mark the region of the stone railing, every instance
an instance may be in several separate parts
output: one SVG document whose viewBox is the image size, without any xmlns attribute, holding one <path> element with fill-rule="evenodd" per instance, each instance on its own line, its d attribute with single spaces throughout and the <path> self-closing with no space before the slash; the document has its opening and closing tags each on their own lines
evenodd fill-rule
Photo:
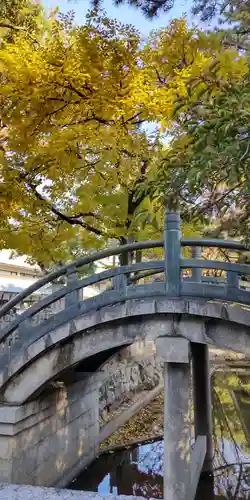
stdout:
<svg viewBox="0 0 250 500">
<path fill-rule="evenodd" d="M 65 266 L 42 278 L 12 299 L 0 309 L 1 328 L 0 333 L 0 343 L 3 349 L 19 340 L 21 344 L 23 339 L 33 342 L 33 335 L 39 335 L 38 329 L 43 327 L 50 317 L 61 314 L 62 322 L 76 316 L 77 310 L 81 314 L 100 307 L 117 303 L 124 299 L 142 298 L 146 296 L 165 295 L 169 297 L 189 297 L 204 298 L 236 302 L 250 305 L 250 292 L 243 288 L 241 278 L 250 275 L 250 265 L 233 262 L 206 259 L 201 250 L 207 248 L 227 249 L 235 258 L 238 252 L 244 252 L 247 248 L 239 242 L 219 240 L 189 239 L 181 239 L 180 224 L 180 216 L 176 213 L 167 213 L 165 218 L 164 235 L 164 240 L 141 242 L 124 245 L 117 248 L 104 250 L 80 259 L 69 265 Z M 121 255 L 124 263 L 129 256 L 139 250 L 142 255 L 142 262 L 113 268 L 81 279 L 80 274 L 89 263 L 98 261 L 113 255 Z M 66 280 L 58 289 L 35 303 L 18 315 L 12 315 L 16 307 L 21 308 L 22 303 L 45 286 L 64 276 Z M 102 291 L 96 296 L 82 301 L 86 288 L 102 283 Z M 147 260 L 147 250 L 162 249 L 163 260 Z M 181 251 L 182 247 L 190 249 L 191 258 L 183 258 Z M 155 276 L 164 275 L 164 280 L 156 281 Z M 215 275 L 219 270 L 221 277 Z"/>
</svg>

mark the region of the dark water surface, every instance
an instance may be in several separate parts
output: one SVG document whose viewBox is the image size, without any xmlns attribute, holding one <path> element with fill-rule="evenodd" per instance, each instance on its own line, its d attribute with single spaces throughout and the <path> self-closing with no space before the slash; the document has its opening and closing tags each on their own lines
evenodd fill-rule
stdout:
<svg viewBox="0 0 250 500">
<path fill-rule="evenodd" d="M 243 500 L 250 499 L 250 364 L 246 366 L 235 366 L 225 369 L 217 368 L 213 376 L 213 416 L 214 438 L 214 481 L 210 478 L 201 480 L 197 491 L 196 500 L 210 500 L 214 499 Z M 97 491 L 102 495 L 115 494 L 133 495 L 157 498 L 163 498 L 163 441 L 161 440 L 110 454 L 101 455 L 91 466 L 77 477 L 69 487 L 73 489 Z"/>
</svg>

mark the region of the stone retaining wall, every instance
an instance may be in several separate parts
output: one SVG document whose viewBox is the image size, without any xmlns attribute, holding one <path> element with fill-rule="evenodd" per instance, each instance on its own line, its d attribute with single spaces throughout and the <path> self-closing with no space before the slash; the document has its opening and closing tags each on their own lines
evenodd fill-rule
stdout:
<svg viewBox="0 0 250 500">
<path fill-rule="evenodd" d="M 103 378 L 100 384 L 99 399 L 99 405 L 100 415 L 103 419 L 108 412 L 120 404 L 124 396 L 130 393 L 146 390 L 151 390 L 163 381 L 163 365 L 159 359 L 157 359 L 154 350 L 154 344 L 144 341 L 144 350 L 140 342 L 130 346 L 125 348 L 119 353 L 112 357 L 112 359 L 105 364 L 100 371 L 100 379 Z"/>
</svg>

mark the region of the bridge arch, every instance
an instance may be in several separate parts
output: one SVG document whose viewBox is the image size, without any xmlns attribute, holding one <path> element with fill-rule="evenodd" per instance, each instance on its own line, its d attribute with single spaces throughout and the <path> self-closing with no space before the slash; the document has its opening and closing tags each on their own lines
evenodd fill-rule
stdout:
<svg viewBox="0 0 250 500">
<path fill-rule="evenodd" d="M 2 387 L 2 398 L 9 403 L 21 404 L 28 400 L 48 383 L 87 358 L 96 355 L 101 352 L 124 346 L 146 338 L 155 341 L 158 336 L 174 336 L 183 337 L 193 342 L 213 345 L 223 349 L 228 349 L 250 355 L 250 310 L 240 306 L 211 301 L 190 299 L 170 299 L 165 296 L 158 296 L 141 299 L 131 299 L 78 316 L 59 327 L 51 330 L 34 342 L 20 350 L 10 361 L 7 374 L 6 370 L 1 373 Z"/>
<path fill-rule="evenodd" d="M 52 384 L 36 398 L 22 405 L 0 405 L 0 457 L 1 461 L 0 474 L 2 482 L 65 487 L 99 454 L 99 447 L 114 432 L 127 422 L 133 415 L 152 400 L 163 388 L 163 366 L 158 361 L 150 345 L 136 345 L 121 350 L 114 354 L 109 352 L 105 361 L 99 360 L 99 366 L 93 366 L 93 372 L 82 372 L 72 373 L 64 379 Z"/>
</svg>

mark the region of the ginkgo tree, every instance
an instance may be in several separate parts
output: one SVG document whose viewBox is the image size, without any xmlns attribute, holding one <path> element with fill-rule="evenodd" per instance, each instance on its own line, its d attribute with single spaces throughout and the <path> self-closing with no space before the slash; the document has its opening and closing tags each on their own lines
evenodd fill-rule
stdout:
<svg viewBox="0 0 250 500">
<path fill-rule="evenodd" d="M 25 34 L 19 35 L 15 44 L 6 44 L 1 53 L 1 59 L 6 75 L 6 83 L 1 92 L 2 112 L 2 233 L 7 245 L 25 252 L 28 247 L 31 255 L 39 252 L 42 259 L 51 258 L 51 253 L 61 255 L 64 250 L 62 242 L 73 238 L 80 227 L 83 247 L 99 246 L 112 237 L 124 242 L 136 210 L 145 198 L 144 188 L 139 194 L 137 189 L 144 179 L 146 171 L 153 162 L 154 147 L 143 132 L 137 130 L 140 120 L 140 110 L 129 110 L 123 102 L 131 84 L 139 42 L 139 38 L 134 31 L 107 21 L 102 23 L 103 33 L 89 24 L 78 30 L 72 27 L 68 18 L 62 27 L 62 23 L 55 23 L 51 32 L 46 34 L 45 41 L 36 47 Z"/>
<path fill-rule="evenodd" d="M 246 71 L 246 60 L 234 50 L 224 48 L 218 35 L 202 33 L 188 29 L 184 19 L 174 21 L 165 29 L 152 35 L 147 44 L 142 45 L 139 35 L 133 27 L 124 25 L 93 12 L 88 17 L 84 26 L 77 27 L 70 16 L 52 20 L 42 36 L 37 37 L 36 43 L 23 31 L 15 33 L 15 38 L 0 48 L 0 60 L 2 84 L 0 92 L 1 112 L 1 174 L 0 197 L 2 246 L 26 253 L 40 262 L 63 260 L 67 252 L 67 242 L 79 237 L 84 249 L 101 247 L 113 239 L 122 244 L 129 239 L 142 239 L 159 234 L 163 214 L 162 195 L 169 199 L 180 192 L 171 164 L 164 169 L 164 178 L 168 180 L 160 197 L 154 195 L 154 180 L 158 175 L 165 153 L 159 136 L 169 131 L 176 134 L 181 123 L 181 114 L 177 110 L 179 101 L 186 99 L 186 114 L 198 99 L 207 100 L 211 94 L 216 94 L 227 81 L 238 81 Z M 159 134 L 150 138 L 146 128 L 149 122 L 157 123 Z M 193 84 L 190 93 L 190 80 Z"/>
<path fill-rule="evenodd" d="M 21 31 L 27 33 L 25 34 L 34 40 L 38 35 L 43 33 L 45 27 L 49 24 L 49 20 L 46 16 L 42 3 L 31 0 L 0 0 L 0 44 L 4 41 L 14 42 L 16 33 Z"/>
</svg>

